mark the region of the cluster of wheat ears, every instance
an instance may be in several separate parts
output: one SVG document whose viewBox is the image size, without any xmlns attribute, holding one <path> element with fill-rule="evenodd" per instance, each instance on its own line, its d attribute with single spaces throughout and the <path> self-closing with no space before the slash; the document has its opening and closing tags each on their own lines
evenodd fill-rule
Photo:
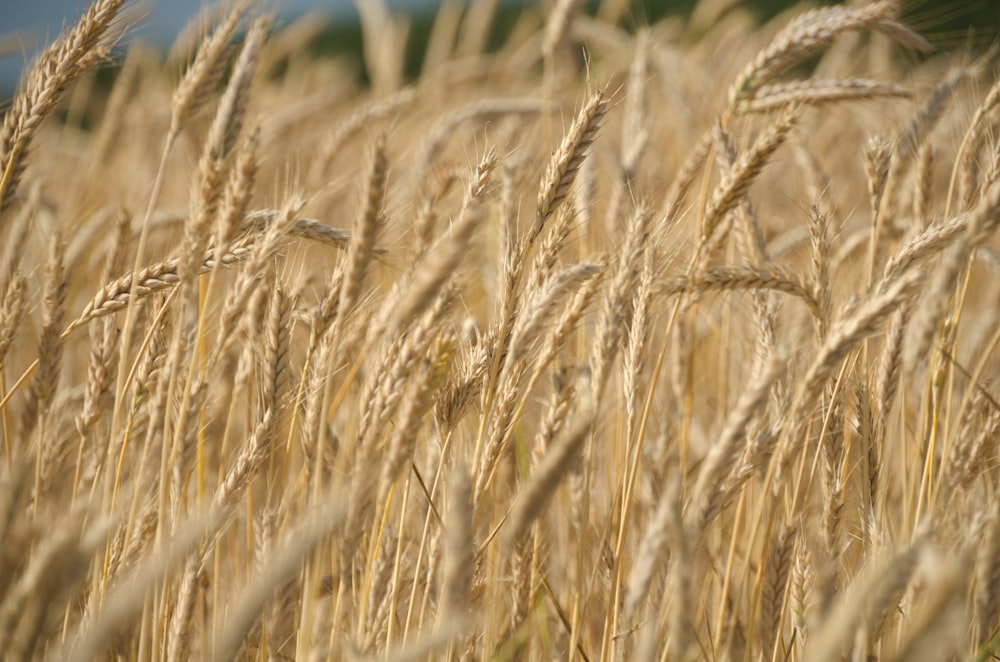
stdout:
<svg viewBox="0 0 1000 662">
<path fill-rule="evenodd" d="M 994 77 L 995 54 L 937 54 L 901 20 L 893 0 L 791 12 L 762 27 L 734 3 L 706 0 L 691 17 L 631 28 L 627 3 L 607 0 L 592 17 L 574 0 L 526 9 L 498 51 L 486 51 L 496 2 L 442 3 L 416 80 L 403 74 L 408 22 L 376 2 L 359 2 L 365 47 L 362 62 L 316 58 L 303 48 L 318 28 L 310 18 L 281 29 L 242 1 L 182 36 L 165 58 L 134 45 L 109 89 L 94 77 L 122 36 L 124 0 L 98 0 L 28 68 L 0 126 L 0 647 L 5 659 L 166 659 L 987 660 L 1000 645 L 1000 411 L 993 382 L 1000 336 L 1000 257 L 989 246 L 1000 219 L 1000 84 Z"/>
</svg>

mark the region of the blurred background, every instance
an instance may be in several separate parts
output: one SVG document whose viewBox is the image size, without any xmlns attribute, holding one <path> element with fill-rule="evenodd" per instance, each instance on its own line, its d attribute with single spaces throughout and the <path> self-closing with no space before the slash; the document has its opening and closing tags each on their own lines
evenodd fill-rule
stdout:
<svg viewBox="0 0 1000 662">
<path fill-rule="evenodd" d="M 57 36 L 64 26 L 74 23 L 87 6 L 87 0 L 0 0 L 0 99 L 10 96 L 25 65 L 43 47 Z M 907 23 L 927 36 L 941 49 L 986 47 L 1000 37 L 1000 0 L 902 0 Z M 328 20 L 329 31 L 319 40 L 318 51 L 341 52 L 360 49 L 361 40 L 355 0 L 263 0 L 260 5 L 275 13 L 281 23 L 286 23 L 306 13 L 319 12 Z M 125 40 L 140 39 L 165 50 L 183 27 L 204 8 L 213 4 L 207 0 L 140 0 L 129 4 L 127 13 L 129 28 Z M 409 15 L 412 22 L 408 52 L 418 56 L 440 0 L 383 0 L 391 10 Z M 634 26 L 652 22 L 666 14 L 686 15 L 698 0 L 632 0 L 625 24 Z M 752 9 L 764 20 L 797 3 L 791 0 L 732 0 Z M 496 24 L 499 31 L 512 23 L 521 7 L 531 0 L 486 0 L 498 3 Z M 601 3 L 597 0 L 587 0 L 592 12 Z M 459 4 L 470 4 L 477 0 L 459 0 Z M 836 4 L 829 0 L 811 4 Z"/>
</svg>

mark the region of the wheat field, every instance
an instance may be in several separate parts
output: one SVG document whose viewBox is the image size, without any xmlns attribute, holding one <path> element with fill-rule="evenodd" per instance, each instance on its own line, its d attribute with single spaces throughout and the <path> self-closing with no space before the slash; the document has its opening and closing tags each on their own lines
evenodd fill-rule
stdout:
<svg viewBox="0 0 1000 662">
<path fill-rule="evenodd" d="M 525 9 L 497 51 L 486 49 L 496 2 L 443 3 L 416 78 L 405 74 L 408 18 L 360 1 L 364 57 L 317 58 L 307 46 L 323 27 L 310 17 L 280 28 L 257 6 L 242 1 L 193 22 L 166 54 L 119 44 L 129 27 L 124 0 L 96 0 L 26 71 L 0 126 L 0 647 L 6 660 L 991 660 L 1000 646 L 1000 406 L 997 399 L 1000 255 L 991 247 L 1000 217 L 1000 92 L 996 51 L 937 52 L 905 23 L 894 0 L 790 10 L 763 25 L 734 3 L 703 0 L 691 16 L 641 24 L 621 0 L 605 0 L 592 16 L 579 0 L 558 0 Z M 97 70 L 120 63 L 111 86 Z"/>
</svg>

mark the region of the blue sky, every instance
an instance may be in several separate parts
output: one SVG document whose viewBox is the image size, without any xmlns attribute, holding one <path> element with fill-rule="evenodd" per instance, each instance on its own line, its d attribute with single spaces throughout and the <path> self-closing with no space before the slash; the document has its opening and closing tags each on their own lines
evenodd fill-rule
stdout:
<svg viewBox="0 0 1000 662">
<path fill-rule="evenodd" d="M 16 80 L 25 63 L 39 49 L 56 37 L 65 25 L 73 23 L 88 6 L 87 0 L 0 0 L 1 13 L 0 37 L 6 38 L 17 34 L 19 53 L 0 58 L 0 88 L 8 89 Z M 168 43 L 186 22 L 198 13 L 203 6 L 214 4 L 205 0 L 136 0 L 128 4 L 129 15 L 137 21 L 126 36 L 160 44 Z M 318 9 L 324 11 L 334 20 L 357 20 L 353 0 L 259 0 L 260 7 L 275 10 L 278 15 L 285 18 Z M 411 11 L 424 11 L 435 4 L 435 0 L 389 0 L 388 4 L 396 10 Z"/>
</svg>

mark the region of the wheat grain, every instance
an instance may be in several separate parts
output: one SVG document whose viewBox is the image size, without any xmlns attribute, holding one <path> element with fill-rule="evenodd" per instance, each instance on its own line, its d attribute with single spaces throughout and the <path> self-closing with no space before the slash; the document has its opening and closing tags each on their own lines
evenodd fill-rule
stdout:
<svg viewBox="0 0 1000 662">
<path fill-rule="evenodd" d="M 43 292 L 43 323 L 39 343 L 39 368 L 33 380 L 28 402 L 22 417 L 22 435 L 28 438 L 41 418 L 45 417 L 59 383 L 63 350 L 63 342 L 59 332 L 65 312 L 68 285 L 64 257 L 65 248 L 61 236 L 57 233 L 50 242 L 50 253 L 46 268 L 46 274 Z"/>
<path fill-rule="evenodd" d="M 856 78 L 844 79 L 820 79 L 763 85 L 748 99 L 739 101 L 737 107 L 742 112 L 767 112 L 789 106 L 817 105 L 843 101 L 857 101 L 882 97 L 911 98 L 912 94 L 904 87 L 899 84 Z"/>
<path fill-rule="evenodd" d="M 889 0 L 869 4 L 862 7 L 834 7 L 818 9 L 804 13 L 779 33 L 768 47 L 757 54 L 750 64 L 743 70 L 730 90 L 730 101 L 735 104 L 742 99 L 753 95 L 760 87 L 791 66 L 826 46 L 835 38 L 844 32 L 863 30 L 869 28 L 883 32 L 908 45 L 919 48 L 929 48 L 929 43 L 895 20 L 897 10 L 895 1 Z"/>
<path fill-rule="evenodd" d="M 442 6 L 424 71 L 402 74 L 407 18 L 379 2 L 365 4 L 364 61 L 317 55 L 311 45 L 321 22 L 308 18 L 272 36 L 244 3 L 230 6 L 175 86 L 194 41 L 179 40 L 172 61 L 133 45 L 113 86 L 88 75 L 116 40 L 118 18 L 84 52 L 68 53 L 65 37 L 18 90 L 0 125 L 4 211 L 0 296 L 0 646 L 21 658 L 234 658 L 763 659 L 972 659 L 996 648 L 997 414 L 993 248 L 997 193 L 995 54 L 889 58 L 891 42 L 921 48 L 892 1 L 829 7 L 763 26 L 726 0 L 705 0 L 691 20 L 620 26 L 622 2 L 609 0 L 591 18 L 575 0 L 530 5 L 485 48 L 499 0 Z M 34 117 L 11 170 L 8 147 L 28 115 Z M 66 54 L 64 89 L 47 88 L 58 53 Z M 550 113 L 568 110 L 563 132 Z M 55 235 L 68 238 L 60 263 Z M 146 213 L 127 220 L 138 199 Z"/>
<path fill-rule="evenodd" d="M 70 84 L 92 69 L 104 58 L 115 39 L 112 26 L 125 0 L 96 0 L 74 26 L 40 54 L 31 69 L 24 86 L 14 99 L 0 126 L 0 202 L 0 209 L 6 209 L 15 195 L 25 167 L 29 149 L 40 126 L 55 109 Z"/>
<path fill-rule="evenodd" d="M 247 2 L 240 1 L 234 4 L 223 22 L 218 25 L 211 35 L 207 37 L 201 42 L 194 60 L 187 69 L 172 98 L 171 133 L 179 133 L 207 102 L 225 71 L 226 59 L 230 50 L 230 41 L 247 9 Z"/>
<path fill-rule="evenodd" d="M 607 101 L 602 93 L 598 92 L 591 97 L 579 112 L 556 152 L 552 155 L 543 178 L 539 194 L 535 221 L 522 242 L 524 246 L 530 246 L 541 232 L 545 223 L 568 194 L 590 147 L 593 143 L 607 109 Z"/>
</svg>

